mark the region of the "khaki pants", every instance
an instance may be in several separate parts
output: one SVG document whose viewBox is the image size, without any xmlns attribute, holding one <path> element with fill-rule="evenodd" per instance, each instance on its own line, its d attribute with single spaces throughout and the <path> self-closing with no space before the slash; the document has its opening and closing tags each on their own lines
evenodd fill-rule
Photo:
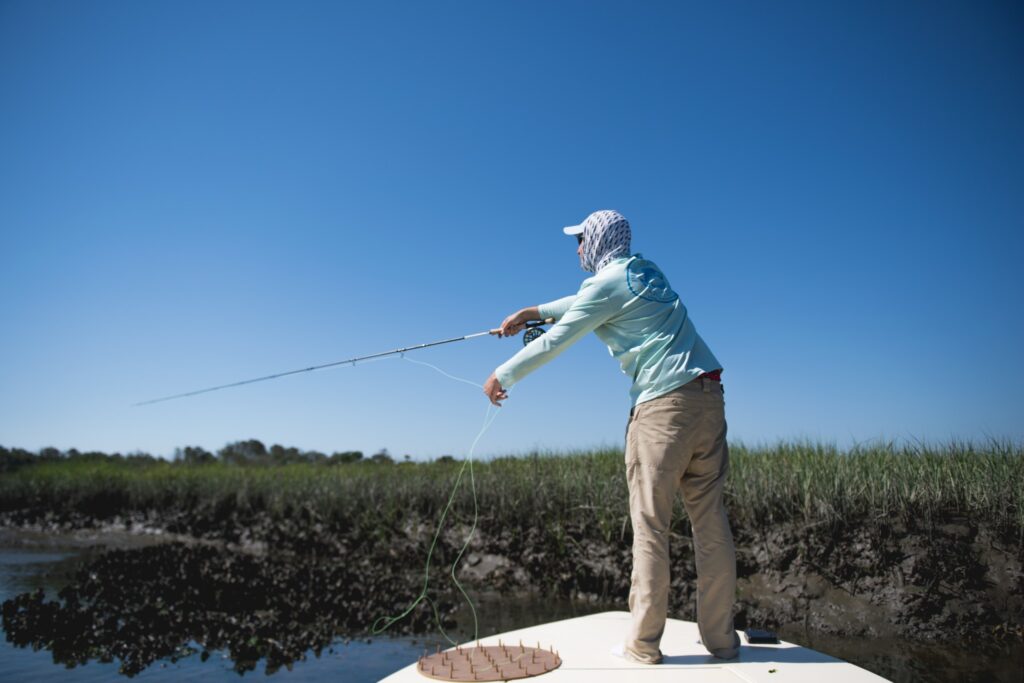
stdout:
<svg viewBox="0 0 1024 683">
<path fill-rule="evenodd" d="M 625 454 L 633 541 L 633 565 L 629 601 L 632 623 L 624 645 L 630 658 L 647 663 L 658 663 L 662 657 L 659 647 L 666 620 L 670 579 L 668 534 L 676 491 L 681 493 L 693 530 L 697 577 L 697 618 L 703 644 L 716 657 L 731 658 L 737 655 L 739 644 L 733 623 L 736 577 L 734 544 L 723 501 L 723 490 L 728 467 L 723 390 L 719 382 L 701 378 L 658 398 L 636 405 L 630 416 Z"/>
</svg>

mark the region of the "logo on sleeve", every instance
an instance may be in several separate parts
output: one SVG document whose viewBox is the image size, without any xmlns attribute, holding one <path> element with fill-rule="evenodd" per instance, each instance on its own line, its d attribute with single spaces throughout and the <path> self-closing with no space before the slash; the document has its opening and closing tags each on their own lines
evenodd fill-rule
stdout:
<svg viewBox="0 0 1024 683">
<path fill-rule="evenodd" d="M 627 284 L 630 290 L 635 296 L 651 301 L 666 303 L 677 300 L 678 296 L 672 289 L 664 275 L 654 263 L 638 256 L 628 263 L 626 270 Z"/>
</svg>

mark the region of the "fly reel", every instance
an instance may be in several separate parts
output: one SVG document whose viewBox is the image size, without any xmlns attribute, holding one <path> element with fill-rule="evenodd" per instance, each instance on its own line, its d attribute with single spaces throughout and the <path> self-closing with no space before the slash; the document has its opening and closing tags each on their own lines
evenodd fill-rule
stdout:
<svg viewBox="0 0 1024 683">
<path fill-rule="evenodd" d="M 528 321 L 525 324 L 525 329 L 523 337 L 524 346 L 528 344 L 541 336 L 546 330 L 541 326 L 555 323 L 554 318 L 549 318 L 544 320 Z"/>
</svg>

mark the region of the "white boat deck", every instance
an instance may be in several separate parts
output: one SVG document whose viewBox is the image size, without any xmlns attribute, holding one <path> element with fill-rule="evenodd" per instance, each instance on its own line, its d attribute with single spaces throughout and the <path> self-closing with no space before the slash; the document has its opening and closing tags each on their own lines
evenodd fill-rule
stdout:
<svg viewBox="0 0 1024 683">
<path fill-rule="evenodd" d="M 529 627 L 480 639 L 480 645 L 518 644 L 534 646 L 539 642 L 543 648 L 554 647 L 562 658 L 562 664 L 558 669 L 536 677 L 521 680 L 542 683 L 648 683 L 666 682 L 709 683 L 867 683 L 887 680 L 854 665 L 815 651 L 785 642 L 775 645 L 749 645 L 741 632 L 740 656 L 735 660 L 724 662 L 711 657 L 699 642 L 699 633 L 696 623 L 669 619 L 661 645 L 665 660 L 659 665 L 641 665 L 611 655 L 611 648 L 622 640 L 629 622 L 629 612 L 607 612 Z M 431 680 L 419 673 L 415 663 L 383 679 L 384 683 L 422 683 Z"/>
</svg>

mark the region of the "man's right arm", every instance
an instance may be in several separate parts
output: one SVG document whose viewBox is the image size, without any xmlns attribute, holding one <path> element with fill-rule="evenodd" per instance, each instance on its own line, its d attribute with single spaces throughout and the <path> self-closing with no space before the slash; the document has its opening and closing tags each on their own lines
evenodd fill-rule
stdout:
<svg viewBox="0 0 1024 683">
<path fill-rule="evenodd" d="M 578 294 L 573 294 L 548 303 L 542 304 L 537 307 L 538 319 L 543 319 L 552 318 L 559 321 L 576 300 Z"/>
<path fill-rule="evenodd" d="M 496 369 L 494 375 L 501 387 L 506 390 L 534 370 L 555 357 L 586 334 L 605 322 L 620 310 L 622 304 L 618 297 L 608 296 L 607 287 L 597 286 L 587 279 L 559 321 L 544 334 L 521 349 L 511 358 Z M 540 306 L 537 313 L 544 313 L 544 306 Z M 568 297 L 557 302 L 565 301 Z"/>
<path fill-rule="evenodd" d="M 504 337 L 517 335 L 523 328 L 528 321 L 540 319 L 540 315 L 537 306 L 522 308 L 515 313 L 506 317 L 500 325 L 498 329 L 499 335 Z"/>
<path fill-rule="evenodd" d="M 526 307 L 507 317 L 498 328 L 502 336 L 513 336 L 519 333 L 528 321 L 537 320 L 544 320 L 551 318 L 557 322 L 570 308 L 578 295 L 572 294 L 554 301 L 536 306 Z"/>
</svg>

